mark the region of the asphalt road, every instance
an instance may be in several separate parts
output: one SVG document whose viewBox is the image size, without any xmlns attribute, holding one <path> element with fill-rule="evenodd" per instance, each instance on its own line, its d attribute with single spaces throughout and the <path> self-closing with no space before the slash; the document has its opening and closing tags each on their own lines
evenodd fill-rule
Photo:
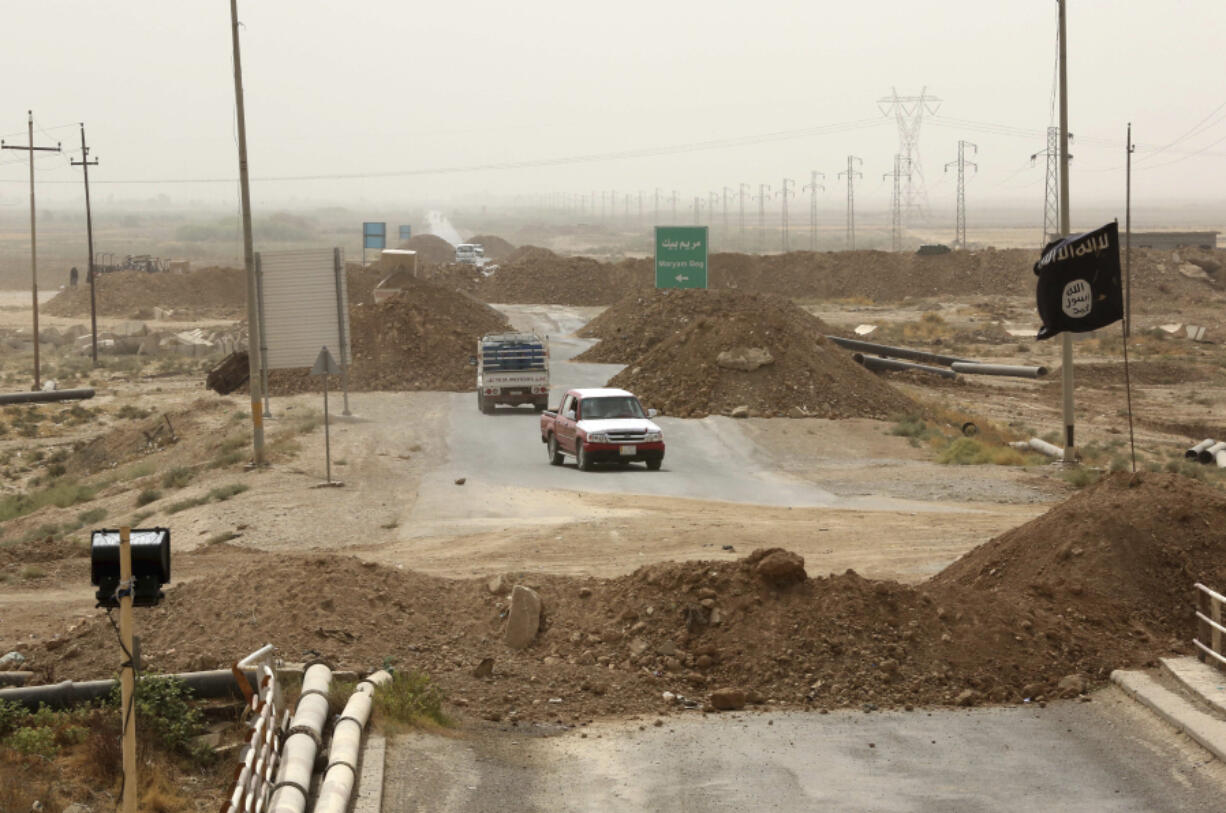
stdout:
<svg viewBox="0 0 1226 813">
<path fill-rule="evenodd" d="M 1221 811 L 1222 769 L 1208 754 L 1191 748 L 1115 690 L 1097 694 L 1094 702 L 960 711 L 789 713 L 669 717 L 659 729 L 650 722 L 598 724 L 550 738 L 512 729 L 470 738 L 414 734 L 389 743 L 383 811 L 872 811 L 888 813 L 958 813 L 973 811 L 1138 811 Z"/>
<path fill-rule="evenodd" d="M 477 408 L 474 393 L 452 395 L 447 462 L 423 478 L 413 521 L 424 532 L 435 523 L 464 522 L 517 514 L 529 501 L 522 492 L 556 489 L 728 501 L 777 506 L 849 508 L 914 511 L 934 510 L 931 504 L 876 497 L 840 497 L 813 484 L 777 470 L 769 457 L 741 430 L 738 421 L 718 415 L 699 420 L 659 417 L 667 447 L 662 471 L 649 473 L 642 465 L 600 468 L 586 473 L 578 471 L 570 457 L 562 467 L 550 466 L 539 432 L 539 415 L 529 408 L 499 407 L 493 415 L 483 415 Z M 551 405 L 559 403 L 564 392 L 569 388 L 602 386 L 621 369 L 620 365 L 583 363 L 570 360 L 594 342 L 573 336 L 596 310 L 528 305 L 500 307 L 518 329 L 533 329 L 551 338 Z M 482 495 L 475 500 L 456 500 L 454 483 L 459 477 Z"/>
</svg>

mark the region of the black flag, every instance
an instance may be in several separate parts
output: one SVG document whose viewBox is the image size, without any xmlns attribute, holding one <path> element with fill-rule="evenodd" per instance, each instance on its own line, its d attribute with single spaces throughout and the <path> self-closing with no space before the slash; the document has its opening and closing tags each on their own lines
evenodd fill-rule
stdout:
<svg viewBox="0 0 1226 813">
<path fill-rule="evenodd" d="M 1095 230 L 1054 241 L 1046 246 L 1034 268 L 1038 281 L 1036 291 L 1037 307 L 1042 324 L 1036 339 L 1046 339 L 1063 332 L 1089 332 L 1123 319 L 1123 301 L 1119 253 L 1118 224 L 1113 222 Z"/>
</svg>

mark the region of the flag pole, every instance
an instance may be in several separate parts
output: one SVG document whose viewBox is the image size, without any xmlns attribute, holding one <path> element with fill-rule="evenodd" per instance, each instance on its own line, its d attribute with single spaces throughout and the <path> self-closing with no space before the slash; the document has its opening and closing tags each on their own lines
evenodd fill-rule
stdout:
<svg viewBox="0 0 1226 813">
<path fill-rule="evenodd" d="M 1060 236 L 1067 238 L 1070 233 L 1069 189 L 1067 54 L 1066 17 L 1066 0 L 1057 0 L 1059 9 L 1058 38 L 1059 50 L 1059 134 L 1060 182 L 1059 192 L 1060 200 Z M 1077 456 L 1074 431 L 1074 381 L 1072 337 L 1068 331 L 1062 335 L 1062 381 L 1064 437 L 1063 461 L 1073 463 Z"/>
</svg>

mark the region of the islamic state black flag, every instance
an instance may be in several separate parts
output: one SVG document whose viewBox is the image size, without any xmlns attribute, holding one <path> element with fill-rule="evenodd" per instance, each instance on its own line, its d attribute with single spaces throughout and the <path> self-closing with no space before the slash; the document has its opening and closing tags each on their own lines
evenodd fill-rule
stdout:
<svg viewBox="0 0 1226 813">
<path fill-rule="evenodd" d="M 1113 222 L 1095 230 L 1054 241 L 1046 246 L 1033 270 L 1038 277 L 1036 292 L 1037 308 L 1042 323 L 1036 339 L 1043 340 L 1064 332 L 1089 332 L 1106 326 L 1123 318 L 1123 299 L 1119 253 L 1118 224 Z"/>
</svg>

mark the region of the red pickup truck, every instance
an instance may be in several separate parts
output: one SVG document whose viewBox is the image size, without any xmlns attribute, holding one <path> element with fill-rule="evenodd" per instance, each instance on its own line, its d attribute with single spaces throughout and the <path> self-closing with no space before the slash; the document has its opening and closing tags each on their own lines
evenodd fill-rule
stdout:
<svg viewBox="0 0 1226 813">
<path fill-rule="evenodd" d="M 616 463 L 624 467 L 633 462 L 644 462 L 649 470 L 660 470 L 665 450 L 661 428 L 649 419 L 656 415 L 655 410 L 644 411 L 637 398 L 625 390 L 610 388 L 589 388 L 568 390 L 558 409 L 543 412 L 540 421 L 541 440 L 547 447 L 549 460 L 552 465 L 561 465 L 565 455 L 575 456 L 579 470 L 588 471 L 595 464 Z"/>
</svg>

